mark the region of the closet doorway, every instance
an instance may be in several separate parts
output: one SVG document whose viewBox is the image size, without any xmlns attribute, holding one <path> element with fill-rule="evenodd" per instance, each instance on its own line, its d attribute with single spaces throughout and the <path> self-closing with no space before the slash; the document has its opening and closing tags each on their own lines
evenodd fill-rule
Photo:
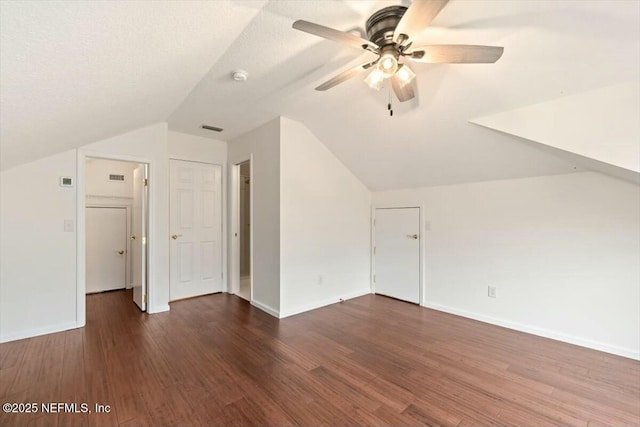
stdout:
<svg viewBox="0 0 640 427">
<path fill-rule="evenodd" d="M 147 299 L 147 256 L 146 239 L 148 227 L 148 191 L 148 165 L 134 162 L 87 157 L 85 168 L 85 293 L 89 294 L 117 290 L 130 290 L 131 298 L 142 311 L 146 311 Z"/>
<path fill-rule="evenodd" d="M 233 224 L 234 264 L 233 293 L 248 301 L 252 301 L 252 200 L 253 194 L 252 169 L 251 160 L 247 160 L 234 165 L 234 183 Z"/>
</svg>

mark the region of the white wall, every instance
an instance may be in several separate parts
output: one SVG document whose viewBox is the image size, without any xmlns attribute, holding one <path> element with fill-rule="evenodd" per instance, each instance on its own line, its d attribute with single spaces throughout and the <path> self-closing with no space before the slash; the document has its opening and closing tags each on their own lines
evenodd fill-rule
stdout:
<svg viewBox="0 0 640 427">
<path fill-rule="evenodd" d="M 168 131 L 168 149 L 169 157 L 175 159 L 200 162 L 218 164 L 225 164 L 227 160 L 227 142 L 173 131 Z"/>
<path fill-rule="evenodd" d="M 421 203 L 425 210 L 425 220 L 431 223 L 431 231 L 423 232 L 425 252 L 424 293 L 426 306 L 629 357 L 640 358 L 640 198 L 638 186 L 597 173 L 589 172 L 572 174 L 373 193 L 374 204 Z M 498 298 L 487 298 L 488 285 L 498 286 Z"/>
<path fill-rule="evenodd" d="M 169 310 L 169 193 L 168 158 L 173 158 L 222 164 L 224 171 L 227 143 L 173 132 L 168 133 L 166 123 L 160 123 L 93 143 L 74 150 L 2 171 L 0 175 L 0 312 L 0 341 L 7 341 L 82 326 L 85 322 L 84 287 L 80 285 L 84 278 L 84 263 L 76 263 L 78 254 L 84 254 L 84 236 L 76 230 L 83 230 L 85 199 L 77 200 L 77 193 L 93 192 L 104 193 L 95 187 L 85 186 L 86 157 L 106 157 L 120 160 L 150 163 L 149 201 L 153 210 L 149 239 L 150 277 L 149 313 Z M 73 177 L 76 185 L 71 188 L 58 187 L 60 175 Z M 64 219 L 73 220 L 74 232 L 64 232 Z M 31 268 L 35 259 L 38 263 L 38 269 Z"/>
<path fill-rule="evenodd" d="M 139 165 L 135 163 L 131 163 L 99 159 L 88 159 L 86 167 L 86 196 L 113 197 L 126 198 L 133 199 L 133 183 L 132 185 L 133 170 Z M 126 181 L 109 181 L 109 174 L 119 174 L 124 175 Z"/>
<path fill-rule="evenodd" d="M 81 326 L 85 324 L 84 262 L 77 263 L 77 259 L 83 259 L 85 243 L 83 231 L 85 200 L 76 195 L 85 193 L 85 156 L 112 156 L 121 159 L 151 162 L 150 201 L 155 213 L 150 219 L 152 226 L 149 242 L 152 286 L 149 301 L 149 312 L 168 310 L 168 208 L 167 123 L 160 123 L 85 146 L 77 151 L 69 151 L 6 170 L 1 172 L 0 213 L 1 248 L 0 271 L 0 340 L 7 341 Z M 58 187 L 61 175 L 73 177 L 76 185 L 71 188 Z M 64 220 L 72 220 L 73 231 L 64 232 Z M 35 261 L 39 264 L 37 269 L 32 268 Z"/>
<path fill-rule="evenodd" d="M 149 282 L 148 309 L 150 313 L 168 310 L 169 292 L 169 185 L 168 158 L 167 160 L 168 146 L 167 123 L 159 123 L 84 146 L 79 151 L 79 158 L 83 160 L 85 156 L 97 157 L 104 156 L 125 160 L 150 163 L 149 193 L 150 215 L 150 229 L 148 239 L 149 261 Z M 81 222 L 84 211 L 83 201 L 79 201 L 78 226 L 81 230 L 85 223 Z M 83 236 L 79 235 L 78 246 L 79 253 L 84 253 L 84 245 Z M 79 264 L 78 277 L 84 281 L 84 266 Z M 80 319 L 85 308 L 80 307 L 78 315 L 82 325 L 85 319 Z M 84 174 L 84 161 L 79 163 L 79 173 Z"/>
<path fill-rule="evenodd" d="M 76 327 L 76 187 L 59 187 L 60 176 L 72 177 L 76 183 L 76 151 L 72 150 L 2 171 L 0 175 L 0 257 L 0 341 L 7 341 Z M 75 231 L 64 232 L 64 220 L 72 220 Z"/>
<path fill-rule="evenodd" d="M 303 124 L 283 117 L 281 121 L 280 170 L 280 250 L 281 301 L 280 316 L 284 317 L 352 297 L 370 293 L 370 222 L 371 193 Z"/>
<path fill-rule="evenodd" d="M 302 124 L 286 118 L 278 118 L 234 140 L 229 143 L 229 165 L 237 164 L 252 155 L 253 235 L 253 304 L 274 315 L 284 317 L 370 292 L 370 218 L 371 192 Z M 234 230 L 230 229 L 230 239 L 235 239 Z"/>
<path fill-rule="evenodd" d="M 248 156 L 253 155 L 252 173 L 253 193 L 253 263 L 252 267 L 253 291 L 253 304 L 277 316 L 280 310 L 280 177 L 280 118 L 277 118 L 231 141 L 228 147 L 228 160 L 230 165 L 244 161 Z M 230 226 L 229 235 L 232 240 L 234 231 Z"/>
</svg>

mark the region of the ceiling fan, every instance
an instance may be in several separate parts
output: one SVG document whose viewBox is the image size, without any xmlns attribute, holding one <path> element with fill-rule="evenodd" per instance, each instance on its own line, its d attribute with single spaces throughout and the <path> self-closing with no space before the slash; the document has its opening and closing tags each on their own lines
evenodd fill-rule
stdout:
<svg viewBox="0 0 640 427">
<path fill-rule="evenodd" d="M 415 75 L 406 61 L 418 63 L 495 63 L 502 55 L 504 47 L 469 45 L 430 45 L 413 47 L 413 37 L 427 27 L 450 0 L 414 0 L 409 7 L 399 6 L 388 6 L 372 14 L 366 22 L 366 39 L 354 34 L 337 30 L 299 19 L 293 23 L 292 28 L 376 54 L 377 58 L 340 73 L 314 89 L 321 91 L 325 91 L 372 68 L 365 81 L 371 88 L 379 90 L 386 80 L 390 80 L 392 89 L 401 103 L 407 101 L 415 97 L 412 81 Z"/>
</svg>

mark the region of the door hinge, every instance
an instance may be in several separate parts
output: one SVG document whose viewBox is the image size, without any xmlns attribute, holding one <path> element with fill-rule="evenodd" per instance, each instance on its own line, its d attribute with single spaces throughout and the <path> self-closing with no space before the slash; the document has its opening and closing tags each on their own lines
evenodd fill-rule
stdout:
<svg viewBox="0 0 640 427">
<path fill-rule="evenodd" d="M 144 180 L 144 186 L 148 186 L 148 180 L 146 177 Z"/>
<path fill-rule="evenodd" d="M 144 303 L 146 304 L 147 302 L 147 295 L 145 294 L 143 298 Z"/>
<path fill-rule="evenodd" d="M 374 273 L 373 277 L 373 281 L 375 284 L 376 280 L 376 276 Z"/>
<path fill-rule="evenodd" d="M 224 274 L 225 273 L 221 272 L 221 279 L 225 280 L 224 279 Z"/>
<path fill-rule="evenodd" d="M 146 236 L 143 236 L 141 241 L 142 245 L 146 245 Z"/>
<path fill-rule="evenodd" d="M 374 256 L 376 253 L 376 248 L 374 245 L 373 252 Z"/>
</svg>

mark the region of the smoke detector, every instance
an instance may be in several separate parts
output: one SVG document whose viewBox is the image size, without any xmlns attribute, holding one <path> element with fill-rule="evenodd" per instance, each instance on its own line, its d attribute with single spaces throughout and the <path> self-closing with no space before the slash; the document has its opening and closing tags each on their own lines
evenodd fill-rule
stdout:
<svg viewBox="0 0 640 427">
<path fill-rule="evenodd" d="M 247 72 L 243 70 L 236 70 L 231 73 L 232 78 L 236 81 L 241 82 L 247 81 L 248 77 L 248 72 Z"/>
</svg>

